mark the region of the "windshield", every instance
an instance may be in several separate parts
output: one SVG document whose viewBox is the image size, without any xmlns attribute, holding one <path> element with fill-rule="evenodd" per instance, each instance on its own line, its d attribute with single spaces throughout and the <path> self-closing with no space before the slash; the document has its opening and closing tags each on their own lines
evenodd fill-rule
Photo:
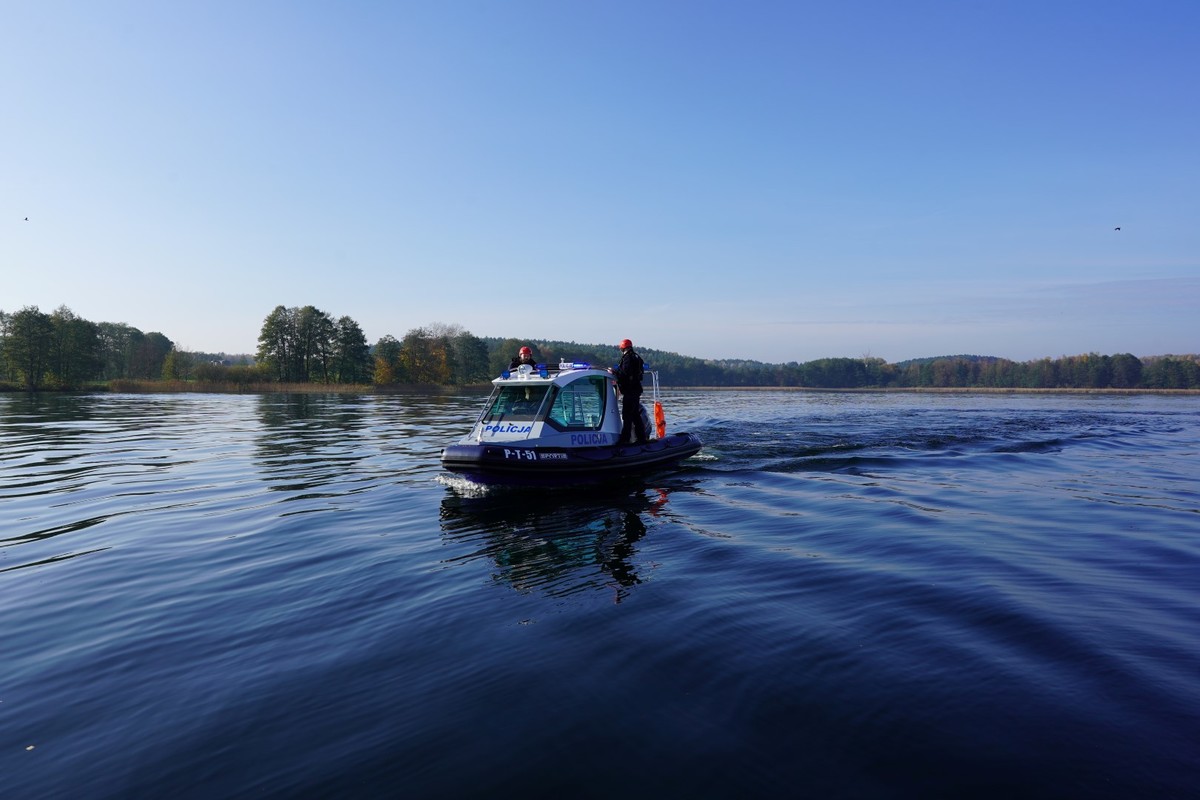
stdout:
<svg viewBox="0 0 1200 800">
<path fill-rule="evenodd" d="M 531 421 L 536 418 L 548 389 L 548 385 L 526 385 L 522 386 L 499 386 L 494 392 L 481 418 L 482 422 L 493 422 L 501 420 L 520 420 Z"/>
<path fill-rule="evenodd" d="M 602 426 L 608 385 L 606 378 L 593 376 L 583 380 L 577 380 L 561 388 L 556 388 L 550 400 L 546 421 L 555 428 L 562 430 L 595 430 Z"/>
</svg>

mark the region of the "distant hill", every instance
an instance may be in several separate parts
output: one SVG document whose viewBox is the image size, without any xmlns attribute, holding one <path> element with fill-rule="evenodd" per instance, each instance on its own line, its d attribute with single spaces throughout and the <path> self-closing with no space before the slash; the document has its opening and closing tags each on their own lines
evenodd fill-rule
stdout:
<svg viewBox="0 0 1200 800">
<path fill-rule="evenodd" d="M 703 359 L 650 348 L 637 348 L 649 367 L 658 371 L 665 384 L 673 386 L 848 388 L 982 388 L 1189 389 L 1200 388 L 1200 359 L 1196 356 L 1154 356 L 1140 360 L 1129 354 L 1106 355 L 1090 354 L 1016 362 L 1002 357 L 971 354 L 948 355 L 910 359 L 892 364 L 878 358 L 823 358 L 805 362 L 771 363 L 742 359 Z M 605 366 L 617 362 L 620 353 L 615 346 L 571 342 L 490 338 L 486 340 L 496 362 L 506 363 L 523 343 L 533 347 L 539 359 L 581 360 Z"/>
</svg>

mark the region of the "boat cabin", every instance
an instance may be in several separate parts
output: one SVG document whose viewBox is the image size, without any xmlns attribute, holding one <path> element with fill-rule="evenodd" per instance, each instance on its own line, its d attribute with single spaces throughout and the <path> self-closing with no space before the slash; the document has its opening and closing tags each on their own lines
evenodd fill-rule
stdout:
<svg viewBox="0 0 1200 800">
<path fill-rule="evenodd" d="M 520 443 L 531 446 L 572 447 L 616 444 L 621 431 L 620 407 L 611 373 L 585 363 L 562 362 L 556 367 L 523 365 L 513 370 L 507 370 L 491 382 L 494 388 L 474 428 L 464 441 Z"/>
</svg>

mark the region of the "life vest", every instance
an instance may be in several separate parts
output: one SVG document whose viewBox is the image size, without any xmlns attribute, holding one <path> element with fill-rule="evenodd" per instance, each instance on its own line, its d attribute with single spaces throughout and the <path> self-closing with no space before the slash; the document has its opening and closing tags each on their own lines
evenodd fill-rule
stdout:
<svg viewBox="0 0 1200 800">
<path fill-rule="evenodd" d="M 653 405 L 654 407 L 654 417 L 656 438 L 663 439 L 666 435 L 666 431 L 665 414 L 661 402 L 656 400 Z"/>
</svg>

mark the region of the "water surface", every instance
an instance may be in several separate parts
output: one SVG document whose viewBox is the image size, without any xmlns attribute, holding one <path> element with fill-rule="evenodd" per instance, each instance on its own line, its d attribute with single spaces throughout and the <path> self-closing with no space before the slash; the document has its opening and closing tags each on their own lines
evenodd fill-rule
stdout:
<svg viewBox="0 0 1200 800">
<path fill-rule="evenodd" d="M 0 769 L 7 797 L 573 796 L 1190 797 L 1200 783 L 1200 405 L 1193 396 L 923 395 L 694 391 L 667 394 L 668 426 L 699 432 L 707 447 L 678 469 L 631 481 L 559 490 L 482 490 L 441 472 L 437 452 L 468 428 L 481 396 L 0 395 Z"/>
</svg>

